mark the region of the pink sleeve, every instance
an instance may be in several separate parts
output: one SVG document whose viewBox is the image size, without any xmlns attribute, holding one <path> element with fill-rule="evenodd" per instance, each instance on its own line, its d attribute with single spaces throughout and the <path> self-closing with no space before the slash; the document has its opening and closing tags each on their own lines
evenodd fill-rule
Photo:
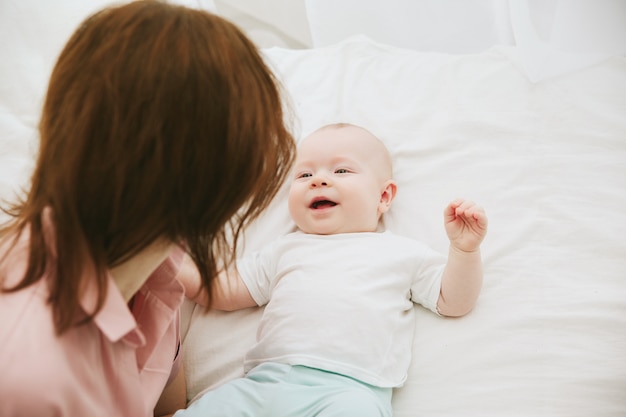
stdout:
<svg viewBox="0 0 626 417">
<path fill-rule="evenodd" d="M 175 316 L 173 324 L 175 327 L 176 336 L 177 340 L 177 347 L 175 356 L 173 362 L 172 369 L 166 385 L 168 385 L 174 380 L 181 368 L 182 364 L 182 349 L 180 333 L 180 309 L 178 309 Z"/>
</svg>

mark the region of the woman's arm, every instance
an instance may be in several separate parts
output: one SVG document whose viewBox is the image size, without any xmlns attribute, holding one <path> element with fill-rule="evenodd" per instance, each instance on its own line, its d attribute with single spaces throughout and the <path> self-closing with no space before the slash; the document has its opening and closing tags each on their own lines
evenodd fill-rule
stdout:
<svg viewBox="0 0 626 417">
<path fill-rule="evenodd" d="M 170 384 L 166 386 L 154 410 L 154 417 L 170 417 L 178 410 L 186 408 L 186 381 L 185 379 L 183 366 L 182 363 L 176 377 Z"/>
</svg>

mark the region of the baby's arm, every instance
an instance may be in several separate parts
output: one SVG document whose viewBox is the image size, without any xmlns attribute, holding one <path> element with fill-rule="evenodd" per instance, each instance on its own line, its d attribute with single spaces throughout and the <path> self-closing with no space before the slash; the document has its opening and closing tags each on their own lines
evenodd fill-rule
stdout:
<svg viewBox="0 0 626 417">
<path fill-rule="evenodd" d="M 440 296 L 437 305 L 439 313 L 446 316 L 461 316 L 466 314 L 474 307 L 480 291 L 483 277 L 480 245 L 487 231 L 487 218 L 483 209 L 472 202 L 459 199 L 449 203 L 444 212 L 445 228 L 450 242 L 449 257 L 443 273 Z"/>
<path fill-rule="evenodd" d="M 227 272 L 222 272 L 213 280 L 211 289 L 212 295 L 210 301 L 207 290 L 202 286 L 200 275 L 194 263 L 186 254 L 177 277 L 185 289 L 185 295 L 198 304 L 205 306 L 210 306 L 211 309 L 226 311 L 232 311 L 252 307 L 257 305 L 237 271 L 233 268 Z"/>
</svg>

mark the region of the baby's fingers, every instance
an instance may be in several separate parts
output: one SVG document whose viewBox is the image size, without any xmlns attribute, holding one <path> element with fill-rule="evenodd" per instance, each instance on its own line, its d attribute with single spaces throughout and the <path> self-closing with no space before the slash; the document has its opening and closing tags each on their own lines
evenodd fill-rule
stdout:
<svg viewBox="0 0 626 417">
<path fill-rule="evenodd" d="M 487 217 L 483 208 L 480 206 L 474 204 L 466 209 L 464 212 L 464 214 L 468 220 L 476 222 L 480 227 L 486 228 L 488 223 Z"/>
<path fill-rule="evenodd" d="M 459 198 L 459 199 L 454 200 L 448 204 L 444 211 L 444 215 L 447 221 L 453 221 L 464 211 L 460 207 L 465 203 L 464 199 Z"/>
<path fill-rule="evenodd" d="M 449 204 L 447 208 L 447 214 L 454 217 L 460 217 L 462 218 L 471 217 L 474 211 L 478 206 L 472 201 L 461 199 L 456 199 Z"/>
<path fill-rule="evenodd" d="M 472 201 L 459 198 L 453 201 L 446 207 L 445 214 L 446 220 L 449 222 L 459 220 L 469 225 L 475 225 L 481 229 L 486 229 L 488 221 L 487 222 L 487 217 L 483 208 Z"/>
</svg>

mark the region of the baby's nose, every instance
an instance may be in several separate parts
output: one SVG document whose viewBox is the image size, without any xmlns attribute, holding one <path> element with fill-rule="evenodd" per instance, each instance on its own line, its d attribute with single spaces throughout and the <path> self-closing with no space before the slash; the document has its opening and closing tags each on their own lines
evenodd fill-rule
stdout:
<svg viewBox="0 0 626 417">
<path fill-rule="evenodd" d="M 327 178 L 325 176 L 321 175 L 316 175 L 311 182 L 311 186 L 314 187 L 324 187 L 329 186 L 329 182 Z"/>
</svg>

